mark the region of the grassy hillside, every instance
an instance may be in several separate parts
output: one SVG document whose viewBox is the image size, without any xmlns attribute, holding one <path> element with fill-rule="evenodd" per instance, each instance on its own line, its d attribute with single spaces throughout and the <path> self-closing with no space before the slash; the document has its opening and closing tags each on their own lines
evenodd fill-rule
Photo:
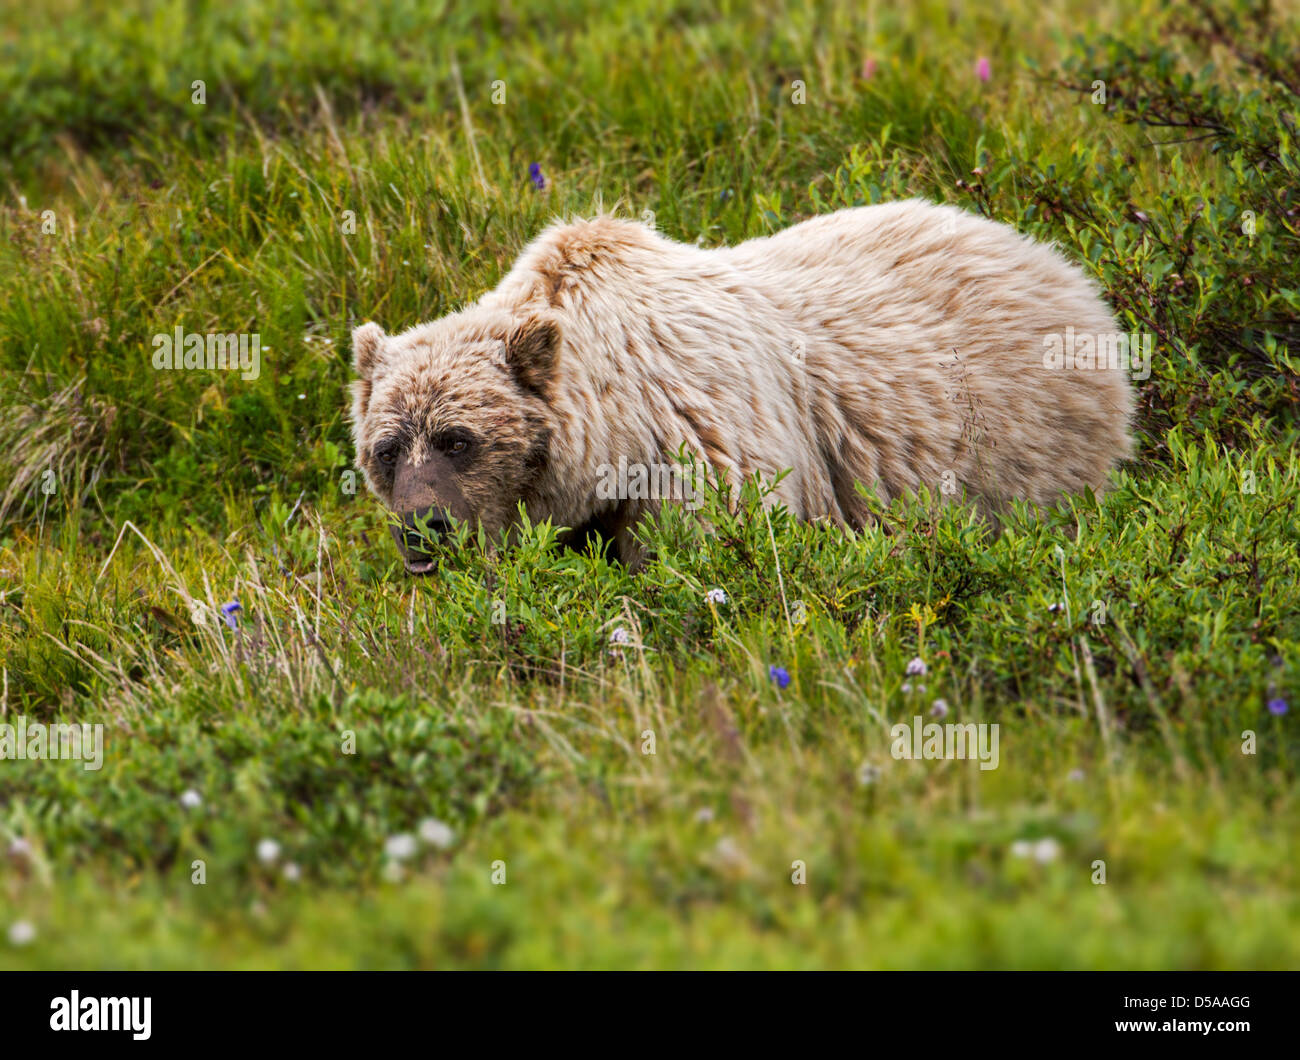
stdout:
<svg viewBox="0 0 1300 1060">
<path fill-rule="evenodd" d="M 502 967 L 1277 968 L 1300 961 L 1296 700 L 1300 658 L 1300 320 L 1296 17 L 1163 5 L 773 5 L 640 1 L 530 5 L 383 0 L 347 12 L 314 0 L 0 3 L 0 722 L 103 724 L 103 765 L 0 760 L 0 967 Z M 736 242 L 842 206 L 914 195 L 955 203 L 1059 244 L 1095 276 L 1126 328 L 1154 335 L 1155 355 L 1140 388 L 1139 452 L 1108 493 L 1041 514 L 1017 509 L 1000 535 L 929 494 L 879 508 L 881 527 L 856 535 L 764 515 L 751 488 L 735 514 L 711 497 L 711 533 L 675 514 L 645 530 L 655 558 L 638 574 L 553 547 L 556 527 L 530 527 L 521 548 L 496 553 L 464 534 L 435 578 L 406 579 L 379 507 L 358 482 L 345 419 L 352 325 L 374 318 L 393 331 L 451 310 L 489 289 L 549 218 L 612 208 L 704 246 Z M 894 759 L 890 726 L 914 718 L 999 725 L 999 764 Z M 260 373 L 155 370 L 153 336 L 185 331 L 259 334 Z"/>
</svg>

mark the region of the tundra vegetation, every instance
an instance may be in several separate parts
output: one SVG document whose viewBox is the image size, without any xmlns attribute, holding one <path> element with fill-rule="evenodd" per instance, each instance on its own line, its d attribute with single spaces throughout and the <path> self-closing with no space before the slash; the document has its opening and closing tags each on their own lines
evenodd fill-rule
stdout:
<svg viewBox="0 0 1300 1060">
<path fill-rule="evenodd" d="M 1296 708 L 1300 663 L 1298 372 L 1297 24 L 1291 16 L 1222 3 L 778 4 L 570 0 L 542 5 L 379 0 L 341 15 L 312 0 L 0 3 L 0 722 L 104 725 L 101 770 L 62 760 L 0 760 L 0 967 L 594 967 L 1293 968 L 1300 957 Z M 441 315 L 488 290 L 549 218 L 617 207 L 681 240 L 731 244 L 840 207 L 917 195 L 962 205 L 1059 245 L 1096 277 L 1126 334 L 1153 337 L 1150 373 L 1139 385 L 1138 451 L 1103 499 L 1083 495 L 1041 515 L 1017 508 L 997 534 L 935 493 L 876 506 L 879 526 L 856 534 L 763 512 L 755 484 L 644 528 L 652 559 L 637 573 L 554 545 L 560 527 L 528 526 L 517 549 L 498 551 L 464 528 L 432 577 L 410 579 L 352 465 L 346 417 L 350 328 L 371 318 L 401 327 Z M 890 730 L 925 723 L 999 725 L 998 761 L 893 758 Z M 260 371 L 155 369 L 153 339 L 180 334 L 258 337 Z"/>
</svg>

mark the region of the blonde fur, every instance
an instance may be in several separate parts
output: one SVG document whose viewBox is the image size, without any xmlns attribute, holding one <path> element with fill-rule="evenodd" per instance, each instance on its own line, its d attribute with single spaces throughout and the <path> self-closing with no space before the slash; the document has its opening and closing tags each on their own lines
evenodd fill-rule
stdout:
<svg viewBox="0 0 1300 1060">
<path fill-rule="evenodd" d="M 1055 251 L 997 223 L 949 207 L 911 201 L 839 211 L 730 248 L 704 249 L 670 240 L 644 225 L 607 216 L 553 225 L 528 246 L 500 285 L 467 309 L 390 339 L 377 329 L 360 332 L 353 425 L 362 460 L 383 416 L 409 415 L 419 405 L 426 424 L 499 412 L 506 378 L 524 379 L 510 334 L 539 321 L 559 338 L 547 361 L 532 365 L 517 398 L 522 415 L 490 419 L 488 429 L 518 435 L 516 449 L 543 445 L 536 472 L 520 489 L 530 515 L 572 526 L 609 516 L 624 530 L 641 510 L 626 504 L 616 513 L 595 494 L 602 464 L 662 464 L 684 443 L 719 472 L 733 476 L 790 470 L 774 496 L 803 519 L 828 518 L 860 527 L 868 516 L 854 483 L 873 487 L 885 502 L 925 484 L 936 494 L 960 490 L 991 511 L 1018 497 L 1044 506 L 1086 487 L 1103 491 L 1111 468 L 1129 454 L 1133 392 L 1124 370 L 1045 368 L 1045 340 L 1067 333 L 1114 335 L 1114 317 L 1082 271 Z"/>
</svg>

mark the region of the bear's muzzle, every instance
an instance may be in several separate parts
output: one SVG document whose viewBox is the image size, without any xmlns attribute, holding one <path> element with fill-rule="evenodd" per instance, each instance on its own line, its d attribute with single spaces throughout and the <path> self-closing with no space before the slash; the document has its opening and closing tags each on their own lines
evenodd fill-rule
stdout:
<svg viewBox="0 0 1300 1060">
<path fill-rule="evenodd" d="M 448 511 L 442 508 L 429 508 L 421 510 L 403 513 L 400 517 L 400 522 L 393 523 L 392 530 L 395 541 L 402 552 L 406 571 L 414 575 L 426 575 L 434 569 L 435 561 L 432 557 L 432 547 L 445 535 L 450 534 L 453 528 Z"/>
</svg>

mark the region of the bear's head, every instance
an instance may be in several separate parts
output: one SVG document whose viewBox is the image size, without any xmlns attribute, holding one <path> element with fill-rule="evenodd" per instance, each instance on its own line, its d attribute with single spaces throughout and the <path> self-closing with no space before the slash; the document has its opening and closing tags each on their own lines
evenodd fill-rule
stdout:
<svg viewBox="0 0 1300 1060">
<path fill-rule="evenodd" d="M 390 337 L 374 322 L 355 328 L 352 339 L 357 378 L 352 385 L 352 426 L 358 462 L 369 488 L 393 514 L 393 534 L 410 574 L 427 574 L 434 566 L 432 555 L 439 537 L 461 519 L 483 527 L 491 540 L 514 522 L 520 500 L 525 502 L 546 465 L 553 420 L 547 396 L 554 377 L 560 337 L 557 321 L 540 311 L 523 316 L 475 308 Z"/>
</svg>

